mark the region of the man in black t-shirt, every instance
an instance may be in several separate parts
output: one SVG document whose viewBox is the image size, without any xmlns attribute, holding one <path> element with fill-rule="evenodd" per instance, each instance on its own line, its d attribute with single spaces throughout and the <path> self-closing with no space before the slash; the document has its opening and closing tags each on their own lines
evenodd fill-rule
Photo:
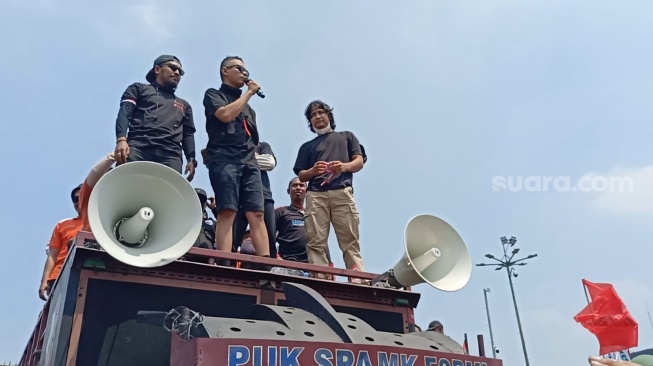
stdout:
<svg viewBox="0 0 653 366">
<path fill-rule="evenodd" d="M 263 188 L 264 208 L 264 220 L 267 231 L 267 242 L 269 246 L 270 253 L 270 257 L 275 258 L 277 254 L 275 242 L 274 202 L 272 195 L 268 171 L 272 171 L 276 165 L 276 159 L 270 145 L 263 141 L 258 144 L 255 155 L 258 166 L 261 172 L 261 179 Z M 234 225 L 234 247 L 236 248 L 238 244 L 242 242 L 248 223 L 245 213 L 241 211 L 238 212 Z"/>
<path fill-rule="evenodd" d="M 189 182 L 193 179 L 197 165 L 194 138 L 195 128 L 192 110 L 188 102 L 176 96 L 175 91 L 184 73 L 178 58 L 171 55 L 162 55 L 155 60 L 153 67 L 146 75 L 147 84 L 135 83 L 129 86 L 122 96 L 115 128 L 116 136 L 116 144 L 114 155 L 117 164 L 135 161 L 150 161 L 162 164 L 182 173 L 182 149 L 188 161 L 185 171 Z"/>
<path fill-rule="evenodd" d="M 290 182 L 287 191 L 291 199 L 291 204 L 288 206 L 282 206 L 275 209 L 275 221 L 277 232 L 276 240 L 279 244 L 279 253 L 282 259 L 303 262 L 308 262 L 306 250 L 306 242 L 304 215 L 304 202 L 306 194 L 306 184 L 302 182 L 297 178 L 293 178 Z"/>
<path fill-rule="evenodd" d="M 205 108 L 206 128 L 209 139 L 206 150 L 210 181 L 215 194 L 218 214 L 216 229 L 216 245 L 219 251 L 232 251 L 233 223 L 238 210 L 243 210 L 250 225 L 252 239 L 257 255 L 269 257 L 269 249 L 263 212 L 264 208 L 263 191 L 260 172 L 255 155 L 259 141 L 255 111 L 249 106 L 248 101 L 260 88 L 256 82 L 248 79 L 249 74 L 241 58 L 235 56 L 225 57 L 220 66 L 221 86 L 218 90 L 210 88 L 206 91 L 203 103 Z M 247 82 L 248 89 L 244 93 L 240 90 Z"/>
<path fill-rule="evenodd" d="M 305 222 L 306 234 L 308 239 L 307 246 L 308 259 L 310 263 L 327 266 L 328 262 L 326 251 L 330 226 L 333 225 L 347 270 L 354 269 L 364 271 L 363 261 L 360 252 L 359 229 L 359 215 L 353 195 L 353 173 L 360 171 L 364 164 L 364 153 L 355 135 L 349 131 L 335 132 L 335 123 L 332 110 L 326 103 L 318 100 L 310 103 L 305 111 L 309 129 L 319 135 L 300 147 L 294 167 L 294 171 L 302 182 L 309 182 L 306 200 L 307 204 Z"/>
<path fill-rule="evenodd" d="M 276 240 L 279 244 L 279 253 L 282 259 L 303 262 L 308 262 L 306 247 L 307 240 L 305 232 L 305 223 L 304 218 L 305 214 L 304 205 L 307 189 L 306 183 L 301 182 L 296 176 L 289 183 L 287 191 L 290 197 L 291 203 L 289 206 L 283 206 L 275 208 L 275 226 L 277 230 Z M 328 248 L 326 247 L 327 262 L 332 264 Z"/>
</svg>

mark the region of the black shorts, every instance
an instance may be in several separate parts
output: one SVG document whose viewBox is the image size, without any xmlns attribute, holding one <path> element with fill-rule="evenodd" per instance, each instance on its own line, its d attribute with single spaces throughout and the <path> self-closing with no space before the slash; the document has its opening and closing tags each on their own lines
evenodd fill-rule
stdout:
<svg viewBox="0 0 653 366">
<path fill-rule="evenodd" d="M 241 210 L 244 212 L 264 211 L 263 187 L 262 186 L 260 170 L 256 167 L 250 165 L 242 164 L 219 162 L 215 162 L 209 165 L 209 176 L 216 200 L 217 210 L 220 211 L 227 209 L 237 211 Z"/>
<path fill-rule="evenodd" d="M 294 254 L 283 253 L 279 253 L 282 259 L 285 260 L 299 262 L 308 263 L 307 251 L 302 253 Z"/>
<path fill-rule="evenodd" d="M 154 148 L 148 148 L 134 147 L 130 146 L 130 152 L 127 160 L 128 162 L 139 161 L 145 161 L 156 162 L 167 166 L 175 170 L 181 174 L 182 172 L 182 159 L 181 155 L 174 155 L 170 152 L 162 149 Z"/>
</svg>

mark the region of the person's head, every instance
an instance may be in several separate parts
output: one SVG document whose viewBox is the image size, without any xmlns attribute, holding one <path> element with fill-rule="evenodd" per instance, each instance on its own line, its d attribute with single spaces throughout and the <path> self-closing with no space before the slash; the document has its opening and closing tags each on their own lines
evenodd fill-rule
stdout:
<svg viewBox="0 0 653 366">
<path fill-rule="evenodd" d="M 431 322 L 430 322 L 427 330 L 430 331 L 434 331 L 439 333 L 444 334 L 443 330 L 443 326 L 442 323 L 436 320 Z"/>
<path fill-rule="evenodd" d="M 250 234 L 250 230 L 246 230 L 243 236 L 243 238 L 240 247 L 240 253 L 243 254 L 255 255 L 256 254 L 255 249 L 252 242 Z"/>
<path fill-rule="evenodd" d="M 155 82 L 166 88 L 175 89 L 178 85 L 181 78 L 184 74 L 181 64 L 178 58 L 172 55 L 162 55 L 154 60 L 153 67 L 146 75 L 146 80 L 151 83 Z"/>
<path fill-rule="evenodd" d="M 241 57 L 235 56 L 228 56 L 220 63 L 220 73 L 221 81 L 225 84 L 237 88 L 242 88 L 245 84 L 245 80 L 250 76 Z"/>
<path fill-rule="evenodd" d="M 195 190 L 198 196 L 203 212 L 206 208 L 207 201 L 208 197 L 207 194 L 204 189 L 199 188 L 195 188 Z"/>
<path fill-rule="evenodd" d="M 82 186 L 80 183 L 80 185 L 74 188 L 71 192 L 71 199 L 73 203 L 74 207 L 74 208 L 78 214 L 81 214 L 80 203 L 80 195 Z"/>
<path fill-rule="evenodd" d="M 296 203 L 303 203 L 305 199 L 307 188 L 306 183 L 300 181 L 298 177 L 294 177 L 289 183 L 288 187 L 287 192 L 290 196 L 291 202 Z"/>
<path fill-rule="evenodd" d="M 311 101 L 305 110 L 305 116 L 308 122 L 308 126 L 311 131 L 320 134 L 331 132 L 328 130 L 335 130 L 336 126 L 333 114 L 333 109 L 327 104 L 319 100 Z"/>
</svg>

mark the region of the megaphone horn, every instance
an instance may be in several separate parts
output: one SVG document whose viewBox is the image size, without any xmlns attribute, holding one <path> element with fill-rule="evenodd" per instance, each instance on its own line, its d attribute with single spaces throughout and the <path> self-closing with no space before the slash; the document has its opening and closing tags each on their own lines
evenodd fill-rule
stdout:
<svg viewBox="0 0 653 366">
<path fill-rule="evenodd" d="M 471 276 L 471 258 L 467 248 L 462 239 L 452 226 L 436 216 L 425 214 L 414 216 L 409 222 L 405 228 L 404 240 L 405 254 L 393 268 L 372 281 L 373 285 L 385 281 L 389 286 L 397 288 L 413 286 L 425 282 L 438 289 L 445 291 L 456 291 L 464 287 L 468 282 Z"/>
<path fill-rule="evenodd" d="M 119 166 L 104 175 L 92 190 L 88 205 L 89 223 L 94 236 L 98 243 L 106 252 L 119 261 L 137 267 L 151 268 L 167 264 L 186 254 L 196 240 L 200 232 L 202 223 L 202 212 L 200 202 L 194 189 L 186 179 L 176 171 L 162 164 L 151 162 L 130 162 Z"/>
</svg>

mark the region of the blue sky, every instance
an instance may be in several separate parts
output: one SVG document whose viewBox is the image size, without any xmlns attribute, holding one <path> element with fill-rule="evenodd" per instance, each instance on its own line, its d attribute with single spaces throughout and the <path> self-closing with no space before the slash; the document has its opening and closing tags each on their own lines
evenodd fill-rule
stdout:
<svg viewBox="0 0 653 366">
<path fill-rule="evenodd" d="M 653 330 L 644 305 L 653 306 L 650 266 L 653 208 L 653 169 L 650 139 L 653 134 L 652 2 L 648 1 L 389 1 L 328 2 L 288 1 L 179 2 L 142 0 L 101 2 L 35 0 L 4 2 L 0 17 L 3 81 L 0 98 L 5 134 L 0 170 L 5 172 L 0 190 L 3 240 L 0 292 L 7 299 L 0 304 L 0 359 L 18 360 L 42 305 L 37 293 L 47 242 L 55 223 L 74 214 L 68 194 L 99 158 L 114 148 L 114 124 L 121 94 L 131 82 L 142 81 L 154 58 L 163 53 L 177 54 L 187 72 L 177 92 L 194 107 L 198 149 L 206 144 L 202 100 L 205 89 L 219 85 L 218 64 L 225 55 L 240 55 L 268 98 L 253 98 L 263 140 L 271 143 L 279 164 L 270 175 L 277 204 L 288 202 L 285 190 L 299 146 L 313 136 L 306 127 L 303 111 L 308 102 L 318 97 L 333 106 L 338 129 L 353 131 L 365 146 L 370 160 L 353 181 L 361 218 L 362 253 L 368 270 L 380 273 L 393 266 L 403 251 L 403 230 L 410 217 L 423 212 L 437 215 L 452 224 L 465 240 L 476 264 L 488 253 L 500 253 L 499 236 L 516 236 L 523 254 L 536 253 L 540 256 L 519 271 L 515 284 L 531 364 L 579 365 L 599 349 L 596 339 L 572 320 L 585 303 L 580 279 L 613 283 L 640 325 L 640 347 L 653 347 Z M 423 295 L 415 316 L 423 328 L 434 318 L 443 321 L 447 333 L 460 341 L 467 332 L 475 353 L 475 335 L 483 333 L 490 351 L 482 288 L 488 288 L 495 340 L 506 365 L 524 364 L 506 274 L 475 267 L 469 284 L 458 292 L 446 293 L 421 284 L 414 289 Z M 495 189 L 493 177 L 530 177 L 531 183 L 544 176 L 568 178 L 572 186 L 582 177 L 627 177 L 633 188 L 624 192 Z M 210 189 L 206 169 L 200 169 L 193 184 Z"/>
</svg>

